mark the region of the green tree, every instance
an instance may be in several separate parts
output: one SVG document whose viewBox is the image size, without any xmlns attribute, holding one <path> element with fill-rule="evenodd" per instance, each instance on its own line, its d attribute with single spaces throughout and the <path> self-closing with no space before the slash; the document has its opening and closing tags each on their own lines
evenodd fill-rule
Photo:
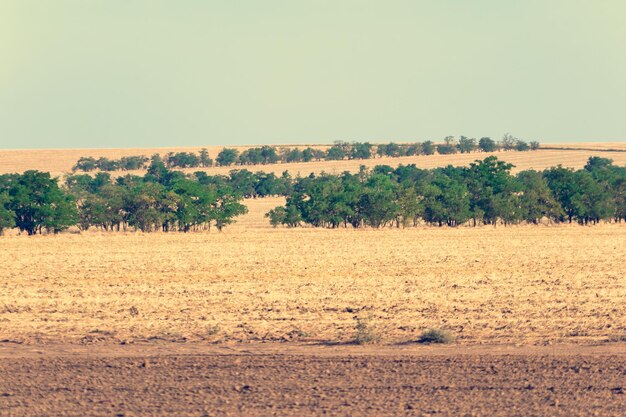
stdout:
<svg viewBox="0 0 626 417">
<path fill-rule="evenodd" d="M 172 190 L 175 196 L 169 195 L 167 206 L 175 210 L 175 216 L 172 217 L 171 221 L 164 224 L 165 231 L 169 230 L 174 223 L 178 225 L 178 230 L 186 233 L 199 227 L 211 221 L 211 207 L 216 201 L 217 195 L 210 188 L 195 181 L 187 179 L 180 179 L 173 185 Z"/>
<path fill-rule="evenodd" d="M 415 187 L 410 184 L 401 184 L 397 190 L 396 203 L 397 201 L 396 225 L 405 227 L 410 224 L 416 226 L 420 217 L 423 215 L 423 207 L 421 201 L 423 197 L 418 195 Z"/>
<path fill-rule="evenodd" d="M 247 213 L 247 207 L 239 202 L 240 197 L 234 193 L 232 189 L 224 188 L 220 188 L 216 190 L 217 195 L 217 199 L 212 208 L 212 216 L 215 221 L 216 228 L 221 232 L 226 225 L 234 223 L 236 217 Z"/>
<path fill-rule="evenodd" d="M 435 153 L 436 149 L 435 145 L 432 141 L 428 140 L 430 141 L 425 141 L 422 145 L 423 154 L 426 155 L 432 155 Z"/>
<path fill-rule="evenodd" d="M 128 225 L 143 232 L 150 232 L 160 230 L 165 220 L 165 215 L 160 209 L 159 204 L 165 189 L 163 185 L 153 182 L 145 182 L 137 185 L 126 195 L 125 206 L 125 212 L 127 213 L 126 222 Z"/>
<path fill-rule="evenodd" d="M 446 136 L 444 139 L 444 143 L 442 144 L 438 144 L 437 147 L 437 151 L 438 153 L 443 155 L 448 154 L 453 154 L 457 153 L 457 145 L 454 136 Z"/>
<path fill-rule="evenodd" d="M 8 192 L 4 191 L 5 192 L 0 192 L 0 236 L 2 236 L 5 230 L 15 227 L 15 213 L 9 209 L 10 197 Z"/>
<path fill-rule="evenodd" d="M 565 168 L 560 165 L 553 167 L 543 172 L 543 176 L 546 178 L 549 188 L 563 210 L 565 214 L 558 220 L 562 221 L 566 219 L 570 222 L 578 215 L 579 209 L 576 204 L 576 195 L 580 192 L 580 188 L 576 178 L 574 170 L 569 168 Z"/>
<path fill-rule="evenodd" d="M 79 171 L 88 172 L 96 170 L 98 168 L 97 161 L 95 158 L 91 157 L 81 157 L 77 162 L 72 168 L 72 171 Z"/>
<path fill-rule="evenodd" d="M 520 151 L 529 151 L 530 149 L 530 147 L 527 142 L 526 142 L 522 140 L 517 140 L 515 144 L 515 150 Z"/>
<path fill-rule="evenodd" d="M 265 145 L 260 148 L 260 151 L 262 159 L 262 163 L 265 164 L 272 164 L 276 163 L 281 159 L 278 155 L 275 147 Z"/>
<path fill-rule="evenodd" d="M 15 224 L 22 232 L 26 232 L 30 235 L 40 233 L 44 230 L 57 233 L 77 223 L 78 219 L 77 210 L 73 197 L 67 194 L 59 188 L 57 180 L 52 178 L 49 173 L 30 170 L 17 177 L 16 182 L 9 191 L 10 201 L 8 209 L 15 213 Z"/>
<path fill-rule="evenodd" d="M 384 145 L 379 145 L 378 149 L 382 149 L 382 155 L 392 157 L 399 157 L 404 155 L 404 150 L 402 146 L 398 144 L 392 142 Z"/>
<path fill-rule="evenodd" d="M 81 198 L 79 205 L 78 220 L 78 225 L 81 230 L 88 230 L 92 225 L 107 230 L 109 225 L 109 208 L 106 200 L 100 196 L 93 194 L 87 194 Z"/>
<path fill-rule="evenodd" d="M 178 152 L 174 153 L 172 152 L 167 155 L 166 159 L 168 167 L 189 168 L 197 167 L 201 165 L 201 161 L 199 156 L 193 153 L 189 152 Z"/>
<path fill-rule="evenodd" d="M 459 140 L 459 142 L 457 146 L 460 152 L 463 153 L 469 153 L 473 152 L 476 148 L 476 139 L 463 136 L 461 136 Z"/>
<path fill-rule="evenodd" d="M 146 178 L 147 180 L 162 183 L 166 182 L 169 172 L 164 162 L 159 154 L 152 155 L 150 164 L 148 168 Z"/>
<path fill-rule="evenodd" d="M 277 207 L 271 210 L 265 214 L 265 218 L 269 218 L 272 227 L 276 227 L 279 225 L 285 225 L 288 227 L 295 227 L 299 225 L 301 221 L 301 217 L 299 212 L 297 208 L 293 205 L 288 205 L 285 207 Z"/>
<path fill-rule="evenodd" d="M 213 160 L 210 158 L 208 150 L 206 148 L 202 148 L 199 154 L 199 158 L 200 164 L 203 167 L 211 167 L 213 164 Z"/>
<path fill-rule="evenodd" d="M 144 169 L 145 165 L 148 160 L 148 158 L 144 156 L 124 156 L 117 162 L 119 169 L 124 170 L 135 170 Z"/>
<path fill-rule="evenodd" d="M 625 171 L 624 175 L 616 180 L 613 186 L 613 190 L 615 209 L 615 219 L 618 221 L 626 221 L 626 173 Z"/>
<path fill-rule="evenodd" d="M 341 145 L 332 145 L 326 152 L 326 159 L 329 160 L 342 160 L 346 157 L 346 153 Z"/>
<path fill-rule="evenodd" d="M 615 202 L 606 184 L 598 181 L 593 178 L 592 174 L 585 170 L 580 170 L 575 173 L 575 180 L 577 185 L 578 191 L 572 198 L 572 202 L 575 209 L 575 215 L 579 223 L 584 224 L 593 223 L 597 223 L 601 220 L 608 220 L 613 218 L 616 210 Z"/>
<path fill-rule="evenodd" d="M 363 188 L 363 192 L 360 198 L 359 205 L 359 211 L 362 215 L 364 220 L 367 225 L 377 228 L 384 226 L 396 218 L 398 210 L 398 205 L 396 201 L 396 196 L 398 184 L 388 176 L 383 174 L 373 174 L 368 179 Z"/>
<path fill-rule="evenodd" d="M 424 153 L 423 149 L 423 145 L 420 143 L 412 143 L 414 144 L 410 144 L 406 149 L 406 153 L 405 151 L 406 156 L 409 156 L 420 155 Z"/>
<path fill-rule="evenodd" d="M 103 171 L 115 171 L 119 169 L 119 162 L 105 157 L 101 157 L 97 160 L 96 165 L 97 169 L 99 169 Z"/>
<path fill-rule="evenodd" d="M 257 176 L 249 170 L 245 169 L 239 170 L 230 170 L 230 179 L 229 183 L 233 188 L 235 190 L 245 198 L 256 198 L 257 196 L 256 188 L 257 180 Z"/>
<path fill-rule="evenodd" d="M 479 140 L 478 147 L 484 152 L 493 152 L 497 150 L 497 146 L 496 142 L 492 139 L 488 137 L 483 137 Z"/>
<path fill-rule="evenodd" d="M 363 143 L 357 142 L 352 145 L 350 153 L 350 159 L 370 159 L 372 156 L 372 151 L 373 145 L 367 142 Z"/>
<path fill-rule="evenodd" d="M 500 161 L 494 156 L 489 156 L 483 160 L 472 163 L 464 174 L 465 179 L 470 195 L 470 205 L 475 225 L 479 219 L 486 224 L 496 224 L 499 219 L 510 223 L 517 217 L 507 211 L 515 206 L 515 194 L 518 190 L 517 184 L 510 173 L 513 165 Z"/>
<path fill-rule="evenodd" d="M 315 157 L 315 150 L 309 146 L 302 151 L 302 159 L 304 162 L 308 162 L 312 161 Z"/>
<path fill-rule="evenodd" d="M 292 148 L 294 149 L 288 149 L 286 150 L 284 158 L 285 162 L 290 163 L 295 162 L 299 162 L 303 160 L 303 153 L 300 149 L 296 148 Z M 308 153 L 307 152 L 307 157 L 308 161 L 305 162 L 309 162 L 312 158 L 312 154 Z"/>
<path fill-rule="evenodd" d="M 564 213 L 558 201 L 554 198 L 546 180 L 540 172 L 530 170 L 518 172 L 517 179 L 521 186 L 522 191 L 519 197 L 519 202 L 521 213 L 521 219 L 529 223 L 538 224 L 543 217 L 553 221 L 563 217 Z"/>
<path fill-rule="evenodd" d="M 223 148 L 219 153 L 217 157 L 216 156 L 216 161 L 218 166 L 229 166 L 233 164 L 237 161 L 238 153 L 237 149 L 227 148 Z"/>
<path fill-rule="evenodd" d="M 424 187 L 424 219 L 430 223 L 434 223 L 440 225 L 457 226 L 466 222 L 471 217 L 469 195 L 466 185 L 441 173 L 436 172 L 431 183 Z"/>
</svg>

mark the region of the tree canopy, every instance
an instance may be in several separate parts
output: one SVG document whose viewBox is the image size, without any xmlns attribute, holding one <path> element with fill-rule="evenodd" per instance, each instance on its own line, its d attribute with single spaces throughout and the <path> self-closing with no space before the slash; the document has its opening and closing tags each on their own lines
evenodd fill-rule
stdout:
<svg viewBox="0 0 626 417">
<path fill-rule="evenodd" d="M 512 165 L 499 160 L 493 155 L 464 167 L 448 167 L 425 170 L 412 165 L 400 166 L 394 169 L 388 166 L 378 166 L 371 170 L 362 167 L 361 172 L 353 174 L 346 172 L 341 175 L 320 174 L 296 179 L 284 207 L 279 207 L 266 214 L 273 226 L 282 224 L 291 227 L 307 224 L 318 227 L 365 226 L 377 228 L 391 225 L 400 226 L 416 225 L 420 222 L 441 226 L 457 226 L 462 224 L 487 225 L 527 223 L 538 224 L 544 219 L 550 222 L 577 222 L 581 224 L 593 224 L 603 221 L 626 221 L 626 168 L 614 166 L 610 160 L 591 157 L 584 169 L 574 170 L 558 166 L 541 172 L 532 170 L 522 171 L 515 175 L 511 174 Z"/>
</svg>

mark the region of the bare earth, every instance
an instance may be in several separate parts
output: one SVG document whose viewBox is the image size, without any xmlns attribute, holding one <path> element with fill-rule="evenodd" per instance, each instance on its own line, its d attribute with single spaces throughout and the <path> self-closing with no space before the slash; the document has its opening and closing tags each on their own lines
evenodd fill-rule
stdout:
<svg viewBox="0 0 626 417">
<path fill-rule="evenodd" d="M 567 346 L 547 349 L 493 347 L 489 348 L 375 348 L 364 351 L 359 347 L 283 346 L 279 355 L 272 344 L 245 347 L 173 346 L 136 346 L 85 350 L 66 348 L 49 355 L 0 345 L 0 375 L 0 414 L 15 416 L 47 415 L 86 416 L 112 415 L 121 416 L 154 415 L 201 416 L 243 415 L 250 416 L 285 415 L 375 415 L 379 416 L 402 415 L 484 415 L 619 416 L 626 410 L 626 350 L 623 345 L 584 348 Z"/>
</svg>

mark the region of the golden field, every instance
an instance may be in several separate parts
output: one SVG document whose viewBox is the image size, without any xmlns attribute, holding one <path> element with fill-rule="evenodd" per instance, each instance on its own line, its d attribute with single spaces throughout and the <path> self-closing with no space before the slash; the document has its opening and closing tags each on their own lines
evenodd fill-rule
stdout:
<svg viewBox="0 0 626 417">
<path fill-rule="evenodd" d="M 402 164 L 415 164 L 421 168 L 431 168 L 449 165 L 467 165 L 477 159 L 482 159 L 491 154 L 516 166 L 515 171 L 530 169 L 543 169 L 560 164 L 574 168 L 582 168 L 590 156 L 599 156 L 613 159 L 617 165 L 626 165 L 626 143 L 608 143 L 544 144 L 548 146 L 571 148 L 567 150 L 540 150 L 532 152 L 505 152 L 418 156 L 394 158 L 387 157 L 365 160 L 323 161 L 304 163 L 283 163 L 267 165 L 200 168 L 187 169 L 186 172 L 204 171 L 210 174 L 227 174 L 230 170 L 244 168 L 254 171 L 272 172 L 279 175 L 287 169 L 292 175 L 306 176 L 311 173 L 327 172 L 336 174 L 346 171 L 357 172 L 361 164 L 370 167 L 383 164 L 395 166 Z M 61 176 L 69 172 L 78 159 L 84 156 L 116 158 L 133 155 L 144 155 L 149 156 L 155 153 L 165 154 L 169 152 L 198 152 L 201 147 L 173 147 L 169 148 L 101 149 L 26 150 L 0 150 L 0 174 L 18 172 L 33 169 L 50 172 L 55 176 Z M 207 147 L 211 157 L 215 158 L 222 147 L 211 146 Z M 143 171 L 113 172 L 111 175 L 142 174 Z M 249 146 L 240 146 L 235 148 L 241 151 Z M 326 145 L 311 145 L 318 148 L 326 148 Z M 622 151 L 605 151 L 608 149 L 616 149 Z M 303 147 L 308 145 L 297 145 Z"/>
<path fill-rule="evenodd" d="M 301 340 L 325 342 L 349 342 L 355 334 L 355 317 L 368 318 L 385 344 L 415 340 L 426 327 L 452 329 L 461 344 L 500 343 L 538 344 L 566 342 L 587 344 L 626 337 L 626 225 L 577 226 L 541 226 L 386 229 L 382 230 L 271 229 L 262 214 L 282 202 L 279 198 L 247 201 L 251 212 L 223 232 L 180 234 L 103 233 L 63 234 L 56 236 L 6 236 L 0 239 L 0 339 L 34 343 L 57 342 L 128 342 L 144 340 L 201 340 L 216 341 Z"/>
</svg>

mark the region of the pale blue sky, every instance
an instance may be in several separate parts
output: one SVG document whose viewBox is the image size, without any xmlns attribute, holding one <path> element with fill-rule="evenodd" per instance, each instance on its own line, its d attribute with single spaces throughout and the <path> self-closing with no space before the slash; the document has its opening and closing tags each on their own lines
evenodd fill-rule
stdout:
<svg viewBox="0 0 626 417">
<path fill-rule="evenodd" d="M 325 143 L 340 139 L 380 141 L 439 140 L 446 135 L 491 136 L 499 139 L 505 131 L 526 139 L 545 141 L 626 140 L 626 2 L 622 0 L 489 0 L 371 1 L 361 0 L 259 1 L 57 0 L 0 0 L 0 148 L 123 147 L 281 143 Z"/>
</svg>

